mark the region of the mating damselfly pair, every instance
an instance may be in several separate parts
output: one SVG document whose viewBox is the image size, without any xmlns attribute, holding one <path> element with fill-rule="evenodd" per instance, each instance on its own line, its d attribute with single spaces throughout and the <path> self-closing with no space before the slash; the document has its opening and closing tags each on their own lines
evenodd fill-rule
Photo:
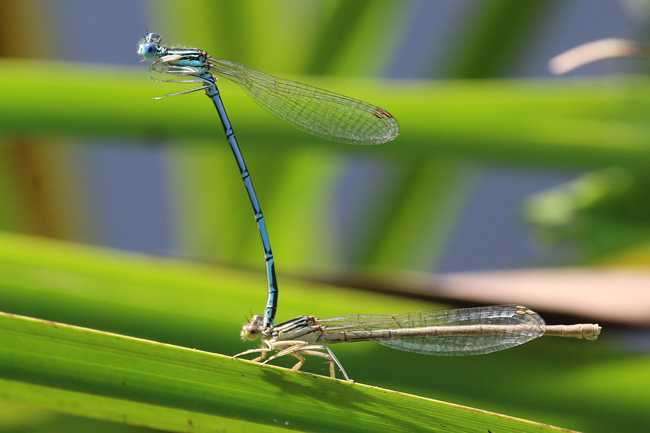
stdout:
<svg viewBox="0 0 650 433">
<path fill-rule="evenodd" d="M 205 51 L 191 48 L 173 48 L 162 45 L 159 34 L 149 32 L 139 44 L 138 53 L 148 60 L 154 60 L 149 70 L 185 77 L 181 80 L 163 80 L 168 82 L 198 84 L 193 88 L 164 96 L 180 95 L 204 90 L 216 107 L 251 202 L 261 239 L 267 268 L 268 294 L 264 315 L 256 315 L 244 325 L 240 335 L 246 340 L 254 340 L 260 337 L 264 347 L 243 352 L 234 357 L 255 353 L 261 354 L 255 361 L 262 361 L 270 351 L 279 351 L 261 364 L 282 356 L 291 355 L 299 361 L 292 369 L 297 370 L 305 363 L 304 354 L 328 359 L 330 366 L 330 376 L 335 377 L 335 363 L 346 379 L 350 380 L 341 363 L 325 344 L 341 342 L 372 341 L 401 350 L 434 355 L 478 355 L 513 347 L 544 335 L 552 335 L 596 340 L 601 328 L 596 324 L 546 326 L 544 320 L 536 313 L 524 307 L 511 305 L 449 310 L 439 310 L 391 315 L 352 315 L 321 319 L 304 315 L 274 327 L 274 319 L 277 308 L 278 291 L 273 255 L 265 222 L 252 182 L 216 85 L 217 76 L 236 82 L 256 102 L 267 111 L 298 129 L 328 140 L 352 144 L 380 144 L 395 139 L 399 133 L 399 124 L 388 111 L 371 104 L 293 81 L 281 79 L 241 64 L 211 57 Z"/>
<path fill-rule="evenodd" d="M 351 144 L 380 144 L 395 139 L 399 133 L 399 124 L 389 112 L 377 106 L 345 96 L 289 80 L 278 78 L 242 64 L 212 57 L 202 50 L 190 48 L 174 48 L 161 45 L 161 37 L 156 33 L 149 33 L 139 42 L 138 53 L 146 60 L 154 60 L 149 69 L 156 72 L 187 77 L 183 80 L 163 80 L 167 82 L 198 84 L 197 87 L 163 96 L 179 95 L 204 90 L 216 107 L 248 193 L 260 235 L 267 269 L 268 292 L 267 303 L 264 315 L 264 328 L 272 327 L 277 307 L 278 290 L 273 255 L 264 217 L 245 162 L 216 85 L 217 78 L 213 74 L 235 82 L 260 106 L 275 116 L 298 129 L 328 140 Z"/>
</svg>

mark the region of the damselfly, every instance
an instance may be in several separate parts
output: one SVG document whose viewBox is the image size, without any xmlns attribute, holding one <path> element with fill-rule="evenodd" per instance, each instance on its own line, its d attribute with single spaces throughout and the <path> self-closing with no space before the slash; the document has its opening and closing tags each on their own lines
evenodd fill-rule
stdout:
<svg viewBox="0 0 650 433">
<path fill-rule="evenodd" d="M 376 341 L 383 345 L 401 350 L 423 354 L 445 356 L 460 356 L 485 354 L 517 346 L 544 335 L 568 337 L 591 340 L 597 340 L 601 329 L 597 324 L 547 325 L 539 314 L 523 306 L 509 305 L 415 312 L 395 315 L 351 315 L 322 319 L 318 319 L 313 316 L 301 316 L 272 328 L 264 328 L 262 316 L 256 315 L 244 325 L 241 334 L 243 340 L 254 340 L 260 337 L 265 347 L 250 350 L 240 353 L 236 357 L 252 353 L 261 354 L 253 361 L 262 361 L 269 352 L 278 350 L 276 354 L 264 361 L 262 365 L 281 356 L 290 355 L 299 360 L 294 366 L 292 370 L 299 370 L 305 361 L 304 355 L 311 355 L 330 360 L 330 377 L 335 377 L 334 363 L 338 366 L 346 380 L 350 380 L 345 370 L 330 348 L 323 344 L 362 341 Z"/>
</svg>

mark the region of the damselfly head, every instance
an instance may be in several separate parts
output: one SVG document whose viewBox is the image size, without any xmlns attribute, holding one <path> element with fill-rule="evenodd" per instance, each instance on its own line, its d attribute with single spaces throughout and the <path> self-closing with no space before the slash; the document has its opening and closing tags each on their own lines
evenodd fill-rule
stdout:
<svg viewBox="0 0 650 433">
<path fill-rule="evenodd" d="M 140 41 L 138 49 L 138 54 L 142 56 L 146 60 L 151 60 L 156 56 L 161 39 L 157 33 L 148 33 L 143 40 Z"/>
<path fill-rule="evenodd" d="M 264 319 L 262 315 L 254 315 L 251 320 L 245 323 L 240 334 L 243 341 L 244 340 L 253 341 L 257 339 L 262 332 Z"/>
</svg>

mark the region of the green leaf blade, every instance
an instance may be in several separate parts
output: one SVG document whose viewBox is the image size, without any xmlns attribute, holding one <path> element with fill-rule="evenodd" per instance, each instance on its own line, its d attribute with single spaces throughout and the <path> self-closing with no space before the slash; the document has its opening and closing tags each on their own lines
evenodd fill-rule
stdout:
<svg viewBox="0 0 650 433">
<path fill-rule="evenodd" d="M 0 313 L 0 376 L 2 383 L 0 398 L 26 403 L 62 412 L 172 431 L 212 431 L 229 426 L 237 430 L 251 422 L 275 429 L 275 425 L 291 429 L 319 432 L 410 431 L 465 431 L 491 426 L 497 431 L 554 431 L 551 427 L 505 416 L 387 390 L 269 366 L 261 368 L 255 363 L 186 348 L 4 313 Z"/>
</svg>

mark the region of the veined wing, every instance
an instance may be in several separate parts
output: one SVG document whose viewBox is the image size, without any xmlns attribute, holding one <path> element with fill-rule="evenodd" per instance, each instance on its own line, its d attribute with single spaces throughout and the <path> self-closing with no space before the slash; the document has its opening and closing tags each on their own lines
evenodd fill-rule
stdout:
<svg viewBox="0 0 650 433">
<path fill-rule="evenodd" d="M 463 309 L 426 311 L 391 315 L 351 315 L 317 320 L 326 333 L 343 331 L 353 333 L 358 337 L 366 333 L 368 340 L 375 340 L 384 345 L 401 350 L 431 355 L 448 356 L 479 355 L 502 350 L 516 346 L 542 336 L 545 331 L 545 322 L 538 314 L 524 307 L 512 305 L 495 306 Z M 382 329 L 402 330 L 416 328 L 420 332 L 416 335 L 405 337 L 398 332 L 394 332 L 394 338 L 372 338 L 373 332 Z"/>
<path fill-rule="evenodd" d="M 366 102 L 297 82 L 279 78 L 239 63 L 210 57 L 211 72 L 218 76 L 234 81 L 259 105 L 273 115 L 300 130 L 327 140 L 351 144 L 380 144 L 395 139 L 399 133 L 399 124 L 386 110 Z"/>
</svg>

